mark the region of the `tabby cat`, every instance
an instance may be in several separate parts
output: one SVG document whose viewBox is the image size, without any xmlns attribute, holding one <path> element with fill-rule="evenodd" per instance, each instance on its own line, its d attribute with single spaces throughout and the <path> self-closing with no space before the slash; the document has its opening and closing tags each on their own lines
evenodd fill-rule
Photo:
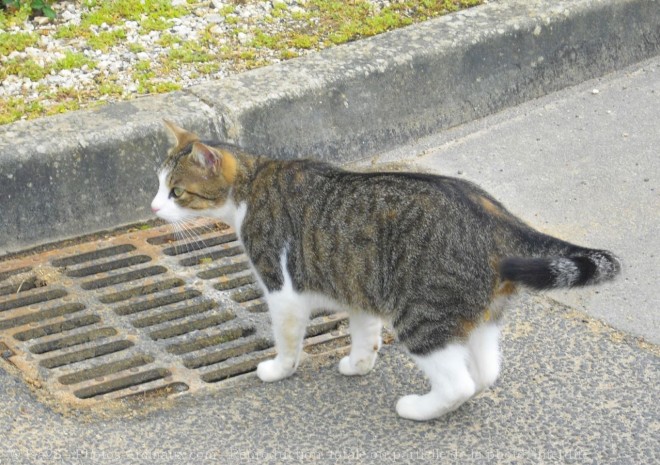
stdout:
<svg viewBox="0 0 660 465">
<path fill-rule="evenodd" d="M 373 368 L 381 342 L 382 320 L 391 323 L 399 340 L 431 382 L 431 391 L 424 395 L 408 395 L 399 399 L 395 409 L 401 417 L 421 421 L 435 418 L 453 410 L 495 382 L 500 370 L 499 321 L 505 304 L 521 285 L 533 289 L 566 288 L 600 283 L 614 278 L 620 272 L 620 262 L 611 252 L 580 247 L 535 231 L 507 211 L 501 204 L 471 182 L 429 174 L 386 172 L 356 173 L 311 160 L 277 160 L 252 156 L 234 146 L 200 141 L 196 135 L 166 121 L 177 141 L 159 172 L 159 189 L 151 208 L 161 218 L 174 223 L 202 216 L 219 219 L 234 228 L 268 301 L 278 356 L 258 365 L 257 376 L 268 383 L 291 376 L 298 366 L 306 327 L 311 310 L 319 308 L 349 311 L 352 344 L 350 354 L 339 362 L 339 371 L 345 375 L 364 375 Z"/>
</svg>

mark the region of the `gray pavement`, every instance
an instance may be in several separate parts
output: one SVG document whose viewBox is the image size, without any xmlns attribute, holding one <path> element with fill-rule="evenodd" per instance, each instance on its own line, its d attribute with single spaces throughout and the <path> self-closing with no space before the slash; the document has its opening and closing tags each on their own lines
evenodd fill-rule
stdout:
<svg viewBox="0 0 660 465">
<path fill-rule="evenodd" d="M 607 287 L 552 293 L 553 297 L 625 331 L 641 336 L 656 344 L 660 344 L 660 145 L 660 59 L 656 58 L 601 79 L 597 79 L 439 134 L 375 158 L 380 161 L 407 160 L 419 169 L 466 178 L 476 182 L 501 201 L 513 212 L 540 230 L 581 245 L 612 250 L 623 259 L 624 269 L 621 279 Z"/>
<path fill-rule="evenodd" d="M 376 161 L 404 162 L 475 180 L 525 219 L 544 230 L 581 243 L 610 248 L 622 255 L 627 271 L 617 283 L 591 291 L 575 291 L 579 297 L 523 295 L 508 314 L 503 343 L 504 365 L 501 377 L 494 387 L 441 420 L 420 424 L 399 419 L 393 410 L 397 397 L 428 388 L 412 363 L 396 345 L 386 345 L 374 371 L 364 378 L 347 378 L 338 374 L 333 357 L 308 360 L 295 377 L 267 386 L 250 375 L 215 393 L 203 396 L 187 396 L 145 406 L 136 405 L 116 411 L 77 412 L 61 411 L 40 403 L 22 381 L 0 369 L 0 463 L 23 464 L 351 463 L 368 464 L 410 463 L 651 464 L 660 463 L 659 347 L 647 341 L 658 342 L 657 295 L 653 288 L 658 276 L 658 174 L 659 119 L 660 59 L 656 58 L 624 71 L 531 102 L 379 156 Z M 619 330 L 612 328 L 589 315 L 606 319 Z"/>
</svg>

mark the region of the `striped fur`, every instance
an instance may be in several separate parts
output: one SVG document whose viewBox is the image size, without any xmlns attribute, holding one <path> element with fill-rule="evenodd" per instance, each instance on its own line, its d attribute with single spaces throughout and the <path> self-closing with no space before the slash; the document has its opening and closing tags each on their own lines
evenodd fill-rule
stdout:
<svg viewBox="0 0 660 465">
<path fill-rule="evenodd" d="M 286 275 L 290 276 L 293 292 L 318 294 L 351 310 L 359 310 L 392 322 L 399 338 L 413 354 L 422 356 L 437 351 L 453 341 L 465 341 L 474 328 L 498 316 L 507 297 L 516 291 L 515 283 L 538 289 L 596 284 L 613 278 L 620 270 L 619 261 L 609 252 L 582 248 L 535 231 L 507 211 L 500 203 L 471 182 L 449 177 L 415 173 L 361 173 L 345 171 L 327 164 L 308 160 L 283 161 L 251 156 L 235 147 L 221 144 L 201 144 L 189 133 L 180 133 L 180 143 L 164 163 L 166 190 L 180 186 L 186 193 L 175 200 L 179 207 L 198 216 L 208 215 L 228 204 L 245 206 L 239 236 L 266 292 L 273 293 L 283 288 L 285 276 L 279 259 L 286 250 Z M 234 167 L 232 177 L 222 171 L 228 166 Z"/>
</svg>

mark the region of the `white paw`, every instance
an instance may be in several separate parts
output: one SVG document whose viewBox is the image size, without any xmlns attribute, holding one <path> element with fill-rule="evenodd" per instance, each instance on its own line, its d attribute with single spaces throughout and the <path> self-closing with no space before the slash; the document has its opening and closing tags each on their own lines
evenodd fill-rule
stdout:
<svg viewBox="0 0 660 465">
<path fill-rule="evenodd" d="M 460 407 L 465 401 L 469 399 L 469 396 L 449 402 L 445 399 L 440 398 L 432 393 L 424 395 L 409 395 L 401 397 L 398 401 L 396 407 L 397 413 L 403 418 L 418 421 L 426 421 L 440 417 Z"/>
<path fill-rule="evenodd" d="M 341 374 L 348 376 L 360 375 L 364 375 L 370 372 L 374 365 L 375 361 L 375 357 L 372 359 L 366 359 L 358 360 L 355 364 L 351 363 L 350 356 L 346 356 L 341 359 L 339 366 L 339 370 Z"/>
<path fill-rule="evenodd" d="M 427 412 L 424 411 L 424 406 L 423 397 L 418 395 L 408 395 L 400 398 L 396 405 L 396 410 L 399 416 L 406 419 L 421 421 L 429 420 Z"/>
<path fill-rule="evenodd" d="M 285 378 L 291 375 L 295 372 L 295 366 L 288 367 L 284 367 L 282 363 L 276 359 L 272 359 L 259 363 L 257 369 L 257 375 L 263 382 L 274 382 Z"/>
<path fill-rule="evenodd" d="M 426 421 L 437 418 L 457 408 L 460 404 L 449 406 L 444 405 L 438 398 L 430 394 L 422 395 L 409 395 L 401 397 L 398 401 L 396 407 L 397 413 L 403 418 L 418 421 Z"/>
</svg>

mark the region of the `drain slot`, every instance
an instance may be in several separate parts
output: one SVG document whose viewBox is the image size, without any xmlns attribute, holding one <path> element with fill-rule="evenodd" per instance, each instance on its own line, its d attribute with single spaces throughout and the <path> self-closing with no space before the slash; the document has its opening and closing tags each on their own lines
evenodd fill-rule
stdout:
<svg viewBox="0 0 660 465">
<path fill-rule="evenodd" d="M 109 277 L 83 283 L 81 286 L 84 290 L 97 289 L 132 281 L 151 276 L 162 274 L 167 272 L 166 268 L 162 266 L 152 266 L 154 267 L 145 268 Z"/>
<path fill-rule="evenodd" d="M 82 399 L 87 399 L 98 396 L 154 381 L 164 378 L 171 375 L 170 370 L 162 369 L 155 369 L 118 379 L 74 391 L 75 396 Z"/>
<path fill-rule="evenodd" d="M 263 293 L 260 287 L 255 284 L 250 284 L 239 288 L 230 295 L 230 298 L 234 301 L 241 304 L 246 310 L 252 313 L 263 313 L 268 311 L 268 306 L 264 299 L 262 299 Z"/>
<path fill-rule="evenodd" d="M 254 352 L 270 348 L 272 346 L 265 339 L 251 339 L 241 343 L 197 357 L 186 358 L 183 362 L 186 367 L 190 369 L 196 369 L 220 363 L 230 359 Z"/>
<path fill-rule="evenodd" d="M 30 347 L 30 351 L 35 354 L 41 354 L 71 347 L 91 342 L 96 340 L 113 336 L 117 334 L 117 331 L 113 328 L 101 328 L 95 330 L 42 343 L 36 344 Z"/>
<path fill-rule="evenodd" d="M 183 245 L 179 244 L 175 246 L 167 248 L 163 250 L 163 254 L 170 256 L 182 255 L 182 254 L 196 251 L 217 246 L 223 244 L 234 241 L 237 239 L 235 234 L 227 234 L 205 239 L 196 239 Z"/>
<path fill-rule="evenodd" d="M 58 380 L 61 384 L 68 385 L 75 384 L 97 378 L 140 367 L 154 362 L 154 357 L 147 355 L 142 355 L 127 359 L 100 365 L 98 366 L 62 376 Z"/>
<path fill-rule="evenodd" d="M 132 342 L 125 340 L 121 340 L 70 353 L 43 360 L 40 363 L 41 366 L 50 369 L 102 356 L 122 351 L 133 346 Z"/>
<path fill-rule="evenodd" d="M 156 315 L 135 320 L 131 322 L 134 327 L 139 328 L 147 327 L 171 321 L 206 312 L 214 308 L 217 305 L 214 301 L 206 300 L 198 304 L 160 313 Z"/>
<path fill-rule="evenodd" d="M 137 303 L 116 308 L 114 312 L 119 315 L 129 315 L 155 308 L 191 299 L 201 295 L 200 291 L 192 290 L 188 290 L 182 293 L 172 294 L 152 299 L 147 300 Z"/>
<path fill-rule="evenodd" d="M 248 301 L 240 304 L 247 310 L 252 313 L 264 313 L 268 311 L 268 307 L 266 302 L 262 299 L 258 299 L 256 300 Z"/>
<path fill-rule="evenodd" d="M 249 265 L 247 261 L 242 261 L 234 263 L 203 271 L 198 273 L 198 277 L 205 279 L 212 279 L 217 278 L 222 276 L 239 272 L 244 271 L 249 269 Z"/>
<path fill-rule="evenodd" d="M 0 321 L 0 330 L 22 326 L 27 324 L 58 317 L 78 312 L 85 309 L 84 305 L 77 303 L 67 304 L 38 312 L 29 314 L 14 318 Z"/>
<path fill-rule="evenodd" d="M 222 331 L 215 335 L 198 338 L 193 341 L 176 344 L 173 344 L 167 347 L 167 351 L 173 354 L 180 355 L 227 343 L 234 340 L 247 337 L 252 335 L 256 332 L 254 328 L 245 329 L 243 328 L 231 328 Z"/>
<path fill-rule="evenodd" d="M 32 270 L 32 268 L 30 267 L 21 267 L 19 268 L 10 270 L 2 272 L 0 272 L 0 281 L 3 281 L 13 276 L 21 274 L 26 273 Z"/>
<path fill-rule="evenodd" d="M 5 343 L 0 341 L 0 359 L 8 360 L 13 356 L 15 355 L 14 351 L 8 347 Z"/>
<path fill-rule="evenodd" d="M 135 287 L 127 290 L 101 296 L 99 299 L 102 303 L 115 303 L 135 297 L 143 296 L 178 287 L 182 286 L 185 284 L 183 280 L 175 278 L 158 282 L 158 283 L 142 286 Z"/>
<path fill-rule="evenodd" d="M 308 326 L 306 330 L 306 337 L 310 337 L 318 335 L 322 333 L 334 330 L 338 327 L 342 320 L 334 319 L 329 319 L 326 317 L 322 317 L 313 320 Z"/>
<path fill-rule="evenodd" d="M 255 279 L 250 271 L 246 271 L 239 273 L 235 274 L 221 277 L 218 283 L 214 285 L 215 289 L 222 291 L 236 288 L 240 286 L 251 284 L 255 283 Z"/>
<path fill-rule="evenodd" d="M 258 285 L 248 285 L 238 289 L 231 294 L 231 299 L 238 303 L 242 303 L 258 299 L 263 297 L 263 293 Z"/>
<path fill-rule="evenodd" d="M 135 246 L 129 244 L 125 244 L 112 247 L 101 249 L 91 252 L 79 254 L 64 258 L 58 259 L 52 261 L 53 266 L 58 267 L 66 267 L 76 265 L 90 261 L 122 254 L 136 250 Z"/>
<path fill-rule="evenodd" d="M 149 238 L 145 241 L 152 245 L 162 245 L 187 240 L 186 236 L 173 232 L 167 234 Z M 206 225 L 190 229 L 185 231 L 192 233 L 195 236 L 207 233 L 212 233 L 224 231 L 229 227 L 222 223 L 216 223 L 212 225 Z"/>
<path fill-rule="evenodd" d="M 204 374 L 200 378 L 207 383 L 213 383 L 225 380 L 229 378 L 249 373 L 255 370 L 258 364 L 263 361 L 270 359 L 274 355 L 272 351 L 268 351 L 259 355 L 255 358 L 251 358 L 245 361 L 236 363 Z"/>
<path fill-rule="evenodd" d="M 6 286 L 0 287 L 0 296 L 3 296 L 13 294 L 17 294 L 21 292 L 25 292 L 39 287 L 45 287 L 46 283 L 39 279 L 35 276 L 34 276 L 20 282 Z"/>
<path fill-rule="evenodd" d="M 21 341 L 26 341 L 60 333 L 82 327 L 91 325 L 100 322 L 101 318 L 96 315 L 89 315 L 68 320 L 17 333 L 13 335 L 14 338 Z"/>
<path fill-rule="evenodd" d="M 120 398 L 125 401 L 141 401 L 145 399 L 155 398 L 168 396 L 174 393 L 179 393 L 187 391 L 190 389 L 188 385 L 182 382 L 175 382 L 166 385 L 136 393 L 132 393 L 125 396 L 121 396 Z"/>
<path fill-rule="evenodd" d="M 222 249 L 211 252 L 204 254 L 180 260 L 180 264 L 183 266 L 193 266 L 197 265 L 202 264 L 207 260 L 213 261 L 221 258 L 233 256 L 237 255 L 242 253 L 241 247 L 237 244 L 233 246 L 228 246 Z"/>
<path fill-rule="evenodd" d="M 14 309 L 47 301 L 56 299 L 67 295 L 66 291 L 62 289 L 56 289 L 45 292 L 31 295 L 3 302 L 0 302 L 0 311 L 4 311 Z"/>
<path fill-rule="evenodd" d="M 144 255 L 138 255 L 108 262 L 74 270 L 68 270 L 65 275 L 72 277 L 85 277 L 101 273 L 145 263 L 151 261 L 151 257 Z"/>
<path fill-rule="evenodd" d="M 150 337 L 154 340 L 166 339 L 182 335 L 197 330 L 201 330 L 222 324 L 235 318 L 234 314 L 230 312 L 225 312 L 225 313 L 214 315 L 204 318 L 195 320 L 181 324 L 172 326 L 159 330 L 151 332 Z"/>
</svg>

